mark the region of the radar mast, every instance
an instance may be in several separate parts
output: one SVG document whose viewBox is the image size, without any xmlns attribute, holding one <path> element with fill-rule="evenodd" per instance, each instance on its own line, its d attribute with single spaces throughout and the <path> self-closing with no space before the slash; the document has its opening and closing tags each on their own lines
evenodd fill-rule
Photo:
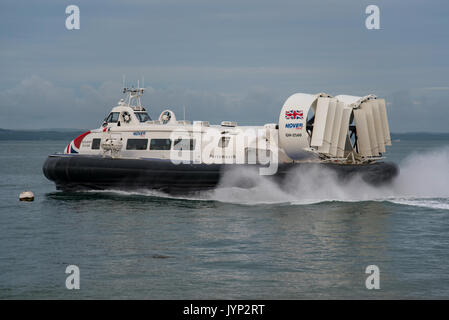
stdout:
<svg viewBox="0 0 449 320">
<path fill-rule="evenodd" d="M 138 111 L 145 111 L 141 103 L 141 96 L 142 98 L 144 92 L 144 88 L 141 88 L 138 80 L 137 88 L 134 88 L 134 86 L 130 87 L 125 87 L 124 85 L 122 92 L 127 95 L 126 96 L 125 100 L 122 102 L 126 105 L 132 108 L 133 110 Z"/>
</svg>

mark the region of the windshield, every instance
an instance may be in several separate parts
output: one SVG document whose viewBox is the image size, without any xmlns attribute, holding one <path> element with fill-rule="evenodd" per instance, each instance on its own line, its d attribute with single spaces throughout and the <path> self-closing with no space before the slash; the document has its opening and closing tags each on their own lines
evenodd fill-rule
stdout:
<svg viewBox="0 0 449 320">
<path fill-rule="evenodd" d="M 119 117 L 120 113 L 118 112 L 113 112 L 111 113 L 110 113 L 108 117 L 105 120 L 105 122 L 110 123 L 114 123 L 118 122 Z"/>
<path fill-rule="evenodd" d="M 151 119 L 147 113 L 145 112 L 135 112 L 136 117 L 138 118 L 140 122 L 152 121 L 151 120 Z"/>
</svg>

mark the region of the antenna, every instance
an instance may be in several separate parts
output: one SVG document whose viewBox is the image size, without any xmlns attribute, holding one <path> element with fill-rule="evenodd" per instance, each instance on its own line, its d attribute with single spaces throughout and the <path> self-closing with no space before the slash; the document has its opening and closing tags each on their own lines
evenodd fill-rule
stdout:
<svg viewBox="0 0 449 320">
<path fill-rule="evenodd" d="M 122 76 L 122 88 L 125 89 L 126 87 L 125 82 L 125 78 L 126 78 L 124 74 Z"/>
<path fill-rule="evenodd" d="M 184 121 L 186 120 L 185 113 L 186 115 L 185 110 L 185 105 L 183 105 L 184 117 Z"/>
</svg>

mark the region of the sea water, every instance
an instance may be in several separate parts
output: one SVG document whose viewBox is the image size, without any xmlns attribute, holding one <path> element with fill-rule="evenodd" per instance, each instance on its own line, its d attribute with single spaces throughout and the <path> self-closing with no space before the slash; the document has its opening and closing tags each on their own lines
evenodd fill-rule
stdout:
<svg viewBox="0 0 449 320">
<path fill-rule="evenodd" d="M 322 170 L 292 172 L 282 188 L 251 172 L 232 172 L 226 175 L 218 189 L 185 197 L 174 197 L 152 190 L 84 192 L 66 193 L 55 190 L 55 185 L 43 176 L 42 166 L 48 154 L 62 150 L 67 141 L 0 141 L 0 299 L 84 299 L 88 298 L 189 299 L 318 299 L 449 298 L 449 142 L 442 139 L 402 139 L 391 146 L 386 157 L 400 166 L 400 174 L 390 186 L 373 187 L 356 178 L 344 184 L 329 172 Z M 76 265 L 80 271 L 80 290 L 68 290 L 66 286 L 66 267 Z M 379 289 L 367 290 L 366 279 L 371 275 L 364 272 L 370 264 L 379 267 Z M 254 188 L 242 189 L 232 186 L 232 181 L 243 177 L 253 181 Z M 35 202 L 19 202 L 18 197 L 23 190 L 32 190 L 35 195 Z"/>
</svg>

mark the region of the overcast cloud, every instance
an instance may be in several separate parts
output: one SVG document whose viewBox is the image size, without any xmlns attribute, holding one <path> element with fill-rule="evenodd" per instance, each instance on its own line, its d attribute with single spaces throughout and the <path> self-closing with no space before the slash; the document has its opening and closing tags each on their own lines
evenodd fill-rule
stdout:
<svg viewBox="0 0 449 320">
<path fill-rule="evenodd" d="M 39 1 L 2 0 L 0 4 L 0 128 L 95 128 L 121 97 L 121 75 L 126 74 L 129 83 L 144 77 L 147 90 L 143 99 L 154 119 L 166 107 L 172 108 L 181 119 L 185 105 L 188 120 L 233 120 L 247 124 L 259 124 L 277 121 L 282 102 L 295 92 L 363 95 L 372 93 L 387 99 L 391 130 L 395 132 L 417 131 L 448 132 L 449 106 L 449 36 L 449 3 L 445 1 L 376 1 L 322 0 L 298 1 L 236 0 L 84 1 L 43 0 Z M 366 30 L 365 25 L 365 7 L 371 4 L 379 5 L 381 12 L 381 30 Z M 69 31 L 65 27 L 65 7 L 71 4 L 79 5 L 81 13 L 81 29 Z"/>
</svg>

